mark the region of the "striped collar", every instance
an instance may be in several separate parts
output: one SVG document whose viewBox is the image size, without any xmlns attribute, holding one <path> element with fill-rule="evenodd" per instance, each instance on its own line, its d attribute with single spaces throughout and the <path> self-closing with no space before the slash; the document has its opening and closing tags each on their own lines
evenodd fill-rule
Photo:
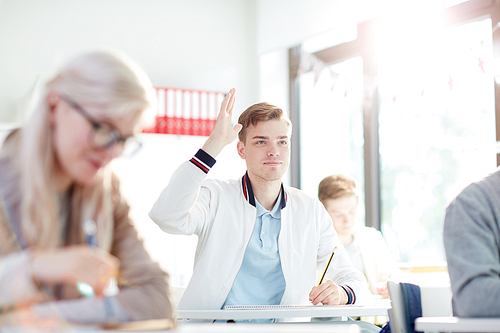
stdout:
<svg viewBox="0 0 500 333">
<path fill-rule="evenodd" d="M 249 177 L 248 176 L 248 172 L 246 172 L 244 176 L 242 178 L 242 186 L 243 194 L 245 198 L 252 206 L 256 207 L 255 198 Z M 280 208 L 282 209 L 286 207 L 287 198 L 287 194 L 284 190 L 283 182 L 281 185 L 281 203 Z"/>
</svg>

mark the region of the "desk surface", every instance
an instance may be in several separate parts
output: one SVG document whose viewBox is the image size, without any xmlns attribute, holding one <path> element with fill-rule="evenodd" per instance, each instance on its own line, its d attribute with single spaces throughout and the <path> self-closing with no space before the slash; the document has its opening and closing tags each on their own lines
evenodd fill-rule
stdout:
<svg viewBox="0 0 500 333">
<path fill-rule="evenodd" d="M 387 316 L 387 311 L 391 308 L 391 304 L 389 300 L 378 300 L 364 306 L 349 305 L 335 306 L 309 306 L 286 308 L 263 309 L 229 310 L 177 310 L 177 317 L 185 319 L 218 319 L 227 320 L 231 319 L 238 320 L 276 318 L 319 317 L 341 317 L 346 316 L 350 317 L 367 316 Z"/>
<path fill-rule="evenodd" d="M 168 330 L 154 330 L 154 332 L 175 333 L 273 333 L 301 333 L 305 332 L 312 333 L 362 333 L 364 329 L 352 322 L 348 324 L 337 323 L 329 324 L 295 323 L 291 324 L 218 324 L 199 323 L 193 324 L 181 324 L 174 329 Z M 116 333 L 123 332 L 123 330 L 104 330 L 97 327 L 81 327 L 75 326 L 69 327 L 67 326 L 62 328 L 10 327 L 2 327 L 2 333 L 50 333 L 54 332 L 63 333 Z M 148 333 L 153 331 L 137 329 L 133 331 L 137 333 L 140 332 Z"/>
<path fill-rule="evenodd" d="M 311 333 L 330 333 L 334 332 L 343 333 L 361 333 L 362 329 L 357 324 L 312 324 L 308 323 L 278 324 L 226 324 L 187 324 L 181 325 L 173 332 L 186 333 L 197 333 L 201 332 L 206 333 L 302 333 L 306 332 Z"/>
<path fill-rule="evenodd" d="M 500 318 L 469 318 L 447 317 L 420 317 L 415 320 L 415 330 L 425 332 L 451 332 L 449 331 L 458 332 L 500 332 Z"/>
</svg>

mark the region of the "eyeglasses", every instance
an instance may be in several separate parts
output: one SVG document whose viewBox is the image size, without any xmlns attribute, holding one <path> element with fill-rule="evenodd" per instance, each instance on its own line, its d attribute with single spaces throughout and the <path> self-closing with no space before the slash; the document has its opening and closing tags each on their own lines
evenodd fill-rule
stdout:
<svg viewBox="0 0 500 333">
<path fill-rule="evenodd" d="M 86 111 L 82 107 L 65 95 L 61 95 L 61 98 L 76 111 L 84 117 L 92 126 L 92 130 L 89 134 L 89 142 L 92 148 L 99 150 L 104 150 L 113 147 L 117 156 L 131 157 L 137 153 L 142 147 L 142 143 L 136 136 L 121 136 L 120 132 L 112 125 L 106 122 L 96 120 Z"/>
</svg>

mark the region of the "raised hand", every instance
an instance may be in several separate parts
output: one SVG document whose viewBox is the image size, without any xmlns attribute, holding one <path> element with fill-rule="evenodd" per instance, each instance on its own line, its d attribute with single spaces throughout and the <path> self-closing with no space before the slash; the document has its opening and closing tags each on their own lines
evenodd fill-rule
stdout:
<svg viewBox="0 0 500 333">
<path fill-rule="evenodd" d="M 206 152 L 210 155 L 215 158 L 225 146 L 235 140 L 242 127 L 242 124 L 237 124 L 233 127 L 231 124 L 235 99 L 235 90 L 233 87 L 225 97 L 221 105 L 221 109 L 219 113 L 215 124 L 211 134 L 202 148 Z"/>
<path fill-rule="evenodd" d="M 111 278 L 117 276 L 120 263 L 118 259 L 112 255 L 98 248 L 89 248 L 88 246 L 78 245 L 58 249 L 33 252 L 32 259 L 32 267 L 35 278 L 44 283 L 51 284 L 71 284 L 76 285 L 77 282 L 84 282 L 92 287 L 96 296 L 102 296 L 103 292 Z"/>
</svg>

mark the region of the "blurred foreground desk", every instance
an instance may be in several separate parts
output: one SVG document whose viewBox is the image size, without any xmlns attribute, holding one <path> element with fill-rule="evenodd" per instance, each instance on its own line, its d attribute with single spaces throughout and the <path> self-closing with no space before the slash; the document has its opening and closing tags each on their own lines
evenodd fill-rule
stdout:
<svg viewBox="0 0 500 333">
<path fill-rule="evenodd" d="M 480 333 L 485 332 L 500 332 L 500 318 L 469 318 L 447 317 L 420 317 L 415 320 L 415 330 L 425 332 L 476 332 Z"/>
<path fill-rule="evenodd" d="M 324 323 L 320 324 L 302 323 L 280 324 L 220 324 L 199 323 L 195 324 L 181 324 L 176 328 L 169 330 L 154 330 L 154 332 L 175 333 L 305 333 L 330 333 L 334 332 L 339 333 L 363 333 L 363 331 L 357 324 L 328 324 Z M 122 330 L 102 330 L 98 328 L 86 327 L 75 327 L 58 329 L 30 328 L 6 328 L 2 327 L 2 333 L 50 333 L 54 332 L 63 333 L 98 333 L 125 332 Z M 149 330 L 132 330 L 135 332 L 153 332 Z"/>
<path fill-rule="evenodd" d="M 274 308 L 235 310 L 231 309 L 219 310 L 178 310 L 177 313 L 178 318 L 183 319 L 216 320 L 214 319 L 227 320 L 242 320 L 255 319 L 278 318 L 299 318 L 308 317 L 312 318 L 337 317 L 383 316 L 387 316 L 387 312 L 391 307 L 390 300 L 384 299 L 375 300 L 364 306 L 349 305 L 333 306 L 301 306 Z"/>
<path fill-rule="evenodd" d="M 181 325 L 174 331 L 181 333 L 265 333 L 328 333 L 334 332 L 339 333 L 361 333 L 365 331 L 356 324 L 329 324 L 323 323 L 319 324 L 303 323 L 271 324 L 231 324 L 227 323 L 220 324 L 217 323 L 213 324 L 187 324 Z"/>
</svg>

